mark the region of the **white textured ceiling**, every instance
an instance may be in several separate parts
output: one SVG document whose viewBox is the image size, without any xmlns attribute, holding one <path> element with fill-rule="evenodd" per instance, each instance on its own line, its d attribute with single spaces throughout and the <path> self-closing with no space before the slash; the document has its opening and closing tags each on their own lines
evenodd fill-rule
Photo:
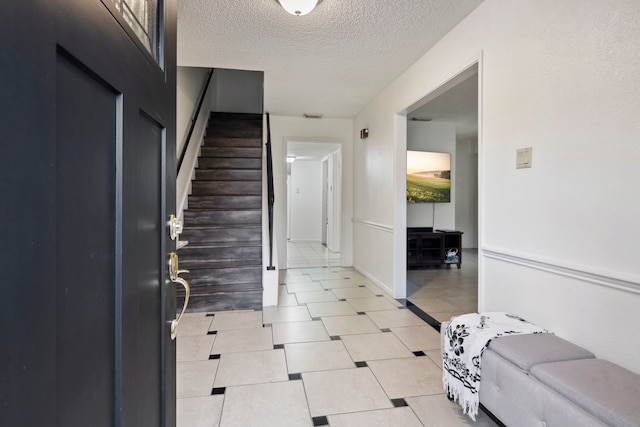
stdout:
<svg viewBox="0 0 640 427">
<path fill-rule="evenodd" d="M 272 114 L 297 116 L 305 113 L 322 114 L 326 117 L 353 117 L 378 93 L 404 71 L 483 1 L 475 0 L 325 0 L 310 14 L 299 17 L 290 15 L 274 0 L 178 0 L 178 65 L 265 71 L 264 109 Z"/>
</svg>

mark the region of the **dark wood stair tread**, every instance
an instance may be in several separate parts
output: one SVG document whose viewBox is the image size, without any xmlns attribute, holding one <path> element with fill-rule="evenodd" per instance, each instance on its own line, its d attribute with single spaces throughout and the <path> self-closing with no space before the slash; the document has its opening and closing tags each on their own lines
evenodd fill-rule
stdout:
<svg viewBox="0 0 640 427">
<path fill-rule="evenodd" d="M 250 147 L 254 148 L 263 147 L 263 141 L 261 137 L 244 137 L 222 136 L 206 136 L 203 141 L 202 147 Z"/>
<path fill-rule="evenodd" d="M 200 249 L 204 250 L 209 249 L 218 249 L 222 250 L 227 249 L 243 247 L 256 247 L 261 248 L 262 246 L 260 242 L 252 241 L 236 241 L 231 244 L 227 242 L 223 242 L 215 243 L 215 242 L 203 244 L 191 243 L 179 249 L 180 252 L 183 252 L 189 249 Z"/>
<path fill-rule="evenodd" d="M 243 267 L 262 267 L 262 258 L 259 259 L 224 260 L 191 260 L 187 261 L 183 260 L 180 261 L 180 267 L 184 269 L 190 270 L 190 273 L 195 273 L 199 270 L 205 269 L 212 270 L 224 268 Z"/>
<path fill-rule="evenodd" d="M 191 231 L 195 232 L 202 231 L 210 230 L 231 229 L 239 229 L 260 230 L 262 229 L 261 224 L 232 224 L 228 225 L 222 224 L 216 225 L 196 225 L 184 226 L 183 233 L 187 233 Z"/>
<path fill-rule="evenodd" d="M 231 168 L 209 169 L 201 168 L 196 170 L 196 180 L 199 182 L 207 182 L 211 181 L 222 182 L 243 182 L 248 181 L 253 182 L 255 181 L 262 182 L 262 173 L 261 169 L 235 169 Z"/>
<path fill-rule="evenodd" d="M 262 304 L 263 292 L 262 287 L 254 289 L 239 291 L 224 292 L 222 296 L 220 294 L 202 293 L 196 293 L 191 296 L 186 312 L 197 312 L 228 311 L 233 310 L 256 310 L 258 311 L 262 309 Z M 184 296 L 178 296 L 178 307 L 182 307 Z"/>
</svg>

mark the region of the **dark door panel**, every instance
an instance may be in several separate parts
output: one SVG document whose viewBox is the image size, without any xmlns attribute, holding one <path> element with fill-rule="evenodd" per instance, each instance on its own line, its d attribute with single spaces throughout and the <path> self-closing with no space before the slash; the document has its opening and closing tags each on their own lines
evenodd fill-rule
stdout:
<svg viewBox="0 0 640 427">
<path fill-rule="evenodd" d="M 175 208 L 175 53 L 176 0 L 159 0 L 158 46 L 153 47 L 156 57 L 148 52 L 110 0 L 35 0 L 0 2 L 0 85 L 4 96 L 0 97 L 0 142 L 4 153 L 0 158 L 0 193 L 3 197 L 0 222 L 5 225 L 0 256 L 0 313 L 2 350 L 0 360 L 0 426 L 173 426 L 175 422 L 175 343 L 169 339 L 169 324 L 176 311 L 174 285 L 167 279 L 167 256 L 175 249 L 164 225 Z"/>
<path fill-rule="evenodd" d="M 156 413 L 152 410 L 162 404 L 162 378 L 157 371 L 162 365 L 164 352 L 158 351 L 165 343 L 162 338 L 169 335 L 168 323 L 164 322 L 162 308 L 164 285 L 163 279 L 165 259 L 161 236 L 164 231 L 164 189 L 162 183 L 165 149 L 165 129 L 142 111 L 135 111 L 127 125 L 133 136 L 123 149 L 125 184 L 123 190 L 124 210 L 124 250 L 123 263 L 125 282 L 130 285 L 124 288 L 123 299 L 127 304 L 123 320 L 123 337 L 126 348 L 136 349 L 123 355 L 123 416 L 137 426 L 161 426 L 161 413 Z"/>
<path fill-rule="evenodd" d="M 113 350 L 115 341 L 115 301 L 116 289 L 120 284 L 116 274 L 116 144 L 119 139 L 116 134 L 117 95 L 89 72 L 59 53 L 56 62 L 56 183 L 55 193 L 56 243 L 56 400 L 58 425 L 79 425 L 108 426 L 113 425 L 115 363 Z"/>
</svg>

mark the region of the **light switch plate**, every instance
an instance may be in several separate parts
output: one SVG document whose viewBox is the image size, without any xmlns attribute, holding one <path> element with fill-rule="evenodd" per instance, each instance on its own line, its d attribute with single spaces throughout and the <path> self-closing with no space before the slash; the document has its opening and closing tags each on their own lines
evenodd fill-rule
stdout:
<svg viewBox="0 0 640 427">
<path fill-rule="evenodd" d="M 531 168 L 532 158 L 532 147 L 525 147 L 527 148 L 516 149 L 516 168 L 518 169 L 527 168 Z"/>
</svg>

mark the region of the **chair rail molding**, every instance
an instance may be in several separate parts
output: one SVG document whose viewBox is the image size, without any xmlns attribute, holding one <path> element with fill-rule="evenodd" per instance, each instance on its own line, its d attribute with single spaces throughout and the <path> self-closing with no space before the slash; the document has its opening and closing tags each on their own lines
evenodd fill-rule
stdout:
<svg viewBox="0 0 640 427">
<path fill-rule="evenodd" d="M 557 275 L 567 277 L 602 286 L 633 293 L 640 294 L 640 282 L 636 278 L 624 277 L 615 277 L 613 273 L 609 272 L 588 271 L 582 266 L 571 265 L 567 263 L 552 262 L 546 259 L 540 258 L 526 254 L 517 253 L 502 249 L 484 246 L 480 251 L 483 257 L 518 265 L 543 271 Z"/>
<path fill-rule="evenodd" d="M 394 227 L 389 225 L 382 224 L 358 218 L 352 218 L 352 223 L 357 224 L 370 228 L 372 228 L 376 229 L 390 233 L 393 233 L 394 229 Z"/>
</svg>

